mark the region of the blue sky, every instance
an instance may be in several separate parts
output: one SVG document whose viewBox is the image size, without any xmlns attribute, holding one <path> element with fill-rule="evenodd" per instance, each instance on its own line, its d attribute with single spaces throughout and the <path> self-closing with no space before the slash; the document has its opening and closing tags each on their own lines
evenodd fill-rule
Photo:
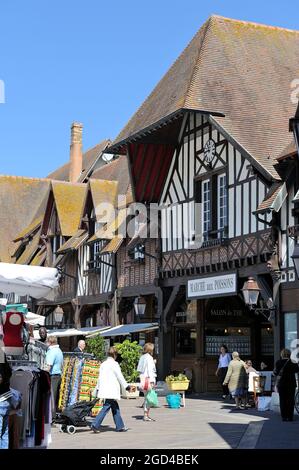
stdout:
<svg viewBox="0 0 299 470">
<path fill-rule="evenodd" d="M 0 0 L 0 79 L 5 85 L 5 103 L 0 103 L 0 174 L 9 174 L 42 177 L 69 159 L 70 123 L 75 120 L 84 124 L 84 150 L 109 137 L 114 138 L 206 19 L 213 13 L 237 19 L 248 20 L 299 30 L 298 0 L 270 1 L 253 0 L 249 2 L 230 0 L 223 1 L 177 0 L 124 0 L 71 0 Z"/>
</svg>

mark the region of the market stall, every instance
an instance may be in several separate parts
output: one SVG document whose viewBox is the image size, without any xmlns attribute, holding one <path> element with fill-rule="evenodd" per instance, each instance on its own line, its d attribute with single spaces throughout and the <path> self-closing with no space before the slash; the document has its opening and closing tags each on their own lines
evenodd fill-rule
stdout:
<svg viewBox="0 0 299 470">
<path fill-rule="evenodd" d="M 0 362 L 2 381 L 5 385 L 0 392 L 1 409 L 6 411 L 1 413 L 0 426 L 2 431 L 0 439 L 0 448 L 46 448 L 51 441 L 51 385 L 49 373 L 41 369 L 37 361 L 28 360 L 25 349 L 24 323 L 34 324 L 43 320 L 27 310 L 27 304 L 7 304 L 6 298 L 1 298 L 0 307 Z M 49 299 L 54 298 L 54 289 L 58 287 L 59 277 L 58 269 L 0 263 L 0 293 Z"/>
</svg>

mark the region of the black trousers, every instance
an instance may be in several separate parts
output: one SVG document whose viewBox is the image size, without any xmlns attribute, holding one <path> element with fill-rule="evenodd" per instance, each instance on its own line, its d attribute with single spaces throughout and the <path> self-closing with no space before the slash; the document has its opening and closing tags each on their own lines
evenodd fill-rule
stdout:
<svg viewBox="0 0 299 470">
<path fill-rule="evenodd" d="M 295 397 L 295 389 L 294 387 L 290 387 L 288 388 L 280 388 L 279 390 L 280 404 L 281 418 L 285 420 L 293 420 L 294 411 Z"/>
<path fill-rule="evenodd" d="M 223 385 L 224 380 L 227 373 L 228 367 L 223 367 L 219 369 L 219 371 L 218 376 L 222 387 L 223 393 L 223 395 L 229 395 L 228 385 Z"/>
</svg>

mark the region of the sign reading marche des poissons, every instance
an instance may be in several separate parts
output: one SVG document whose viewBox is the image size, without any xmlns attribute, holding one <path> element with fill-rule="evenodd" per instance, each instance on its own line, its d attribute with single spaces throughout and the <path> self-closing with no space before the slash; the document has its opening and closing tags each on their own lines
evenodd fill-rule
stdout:
<svg viewBox="0 0 299 470">
<path fill-rule="evenodd" d="M 233 274 L 229 274 L 218 276 L 195 279 L 188 281 L 188 298 L 207 298 L 213 296 L 218 296 L 232 294 L 236 293 L 236 273 L 231 273 Z"/>
</svg>

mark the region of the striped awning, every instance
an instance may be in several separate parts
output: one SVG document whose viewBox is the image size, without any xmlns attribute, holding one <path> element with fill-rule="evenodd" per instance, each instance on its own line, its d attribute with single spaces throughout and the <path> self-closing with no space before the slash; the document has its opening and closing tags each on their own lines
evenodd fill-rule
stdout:
<svg viewBox="0 0 299 470">
<path fill-rule="evenodd" d="M 57 250 L 57 254 L 63 254 L 73 250 L 77 250 L 86 240 L 88 238 L 88 234 L 86 230 L 81 229 L 77 231 L 75 235 L 68 240 Z"/>
</svg>

